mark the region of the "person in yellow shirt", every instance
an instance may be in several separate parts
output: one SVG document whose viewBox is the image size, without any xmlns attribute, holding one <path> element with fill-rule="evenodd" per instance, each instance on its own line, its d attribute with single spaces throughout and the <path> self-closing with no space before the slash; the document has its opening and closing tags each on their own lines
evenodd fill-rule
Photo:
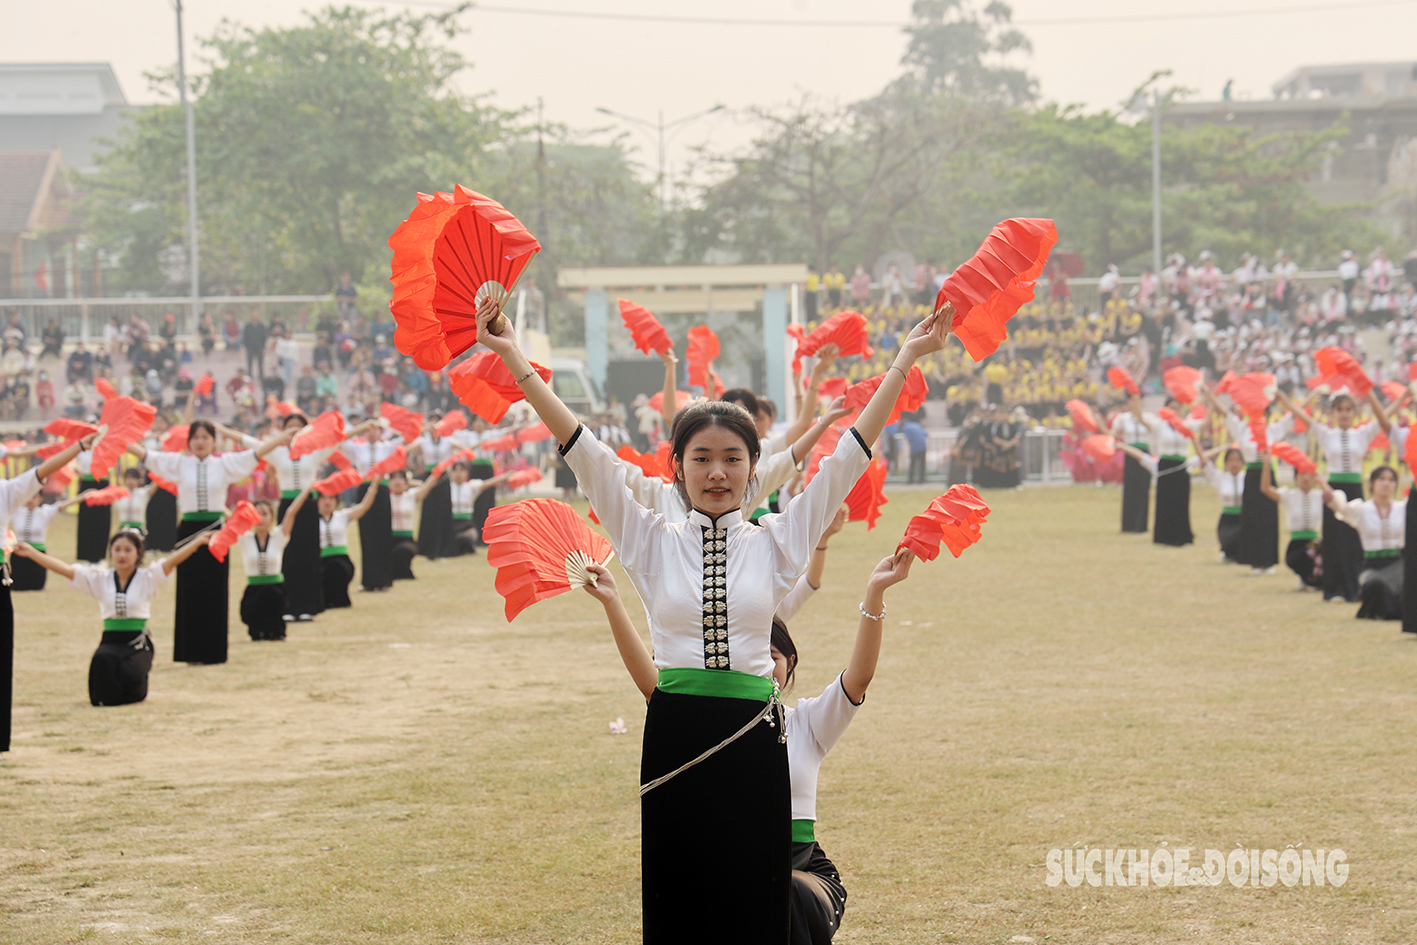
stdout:
<svg viewBox="0 0 1417 945">
<path fill-rule="evenodd" d="M 842 290 L 846 282 L 846 276 L 838 270 L 837 265 L 831 265 L 827 273 L 823 274 L 821 278 L 822 287 L 826 289 L 827 295 L 827 304 L 829 309 L 840 309 L 842 302 Z"/>
<path fill-rule="evenodd" d="M 804 301 L 805 315 L 808 322 L 815 321 L 817 317 L 820 285 L 821 281 L 820 277 L 813 267 L 809 267 L 805 285 Z"/>
</svg>

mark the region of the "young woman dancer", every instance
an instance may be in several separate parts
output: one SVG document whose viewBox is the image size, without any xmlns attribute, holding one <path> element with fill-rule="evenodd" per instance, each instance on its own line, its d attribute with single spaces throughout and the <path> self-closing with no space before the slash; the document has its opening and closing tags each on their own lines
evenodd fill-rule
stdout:
<svg viewBox="0 0 1417 945">
<path fill-rule="evenodd" d="M 624 465 L 584 427 L 531 368 L 509 327 L 499 336 L 485 331 L 499 307 L 490 300 L 478 311 L 479 341 L 498 354 L 550 431 L 589 497 L 647 610 L 658 676 L 646 718 L 641 771 L 644 940 L 648 945 L 714 943 L 781 945 L 789 933 L 791 810 L 785 739 L 774 683 L 770 638 L 772 615 L 806 570 L 813 548 L 871 459 L 866 444 L 877 439 L 916 359 L 944 347 L 953 321 L 952 308 L 927 318 L 911 332 L 875 394 L 818 474 L 784 513 L 763 516 L 756 525 L 746 522 L 741 509 L 761 448 L 753 418 L 736 405 L 709 402 L 686 409 L 677 420 L 672 449 L 676 477 L 692 510 L 688 521 L 674 526 L 634 502 L 625 485 Z M 732 904 L 706 909 L 701 877 L 732 878 Z M 695 836 L 692 873 L 685 872 L 683 824 L 711 818 Z"/>
<path fill-rule="evenodd" d="M 347 608 L 351 606 L 348 588 L 354 576 L 354 566 L 348 555 L 348 534 L 350 524 L 359 520 L 368 512 L 378 494 L 377 487 L 382 480 L 380 476 L 366 492 L 364 498 L 348 509 L 339 509 L 339 495 L 320 495 L 318 499 L 319 518 L 318 523 L 325 608 Z"/>
<path fill-rule="evenodd" d="M 1209 466 L 1217 455 L 1225 451 L 1224 445 L 1205 451 L 1198 456 L 1182 457 L 1179 462 L 1167 462 L 1168 457 L 1153 455 L 1117 439 L 1116 446 L 1125 453 L 1129 461 L 1136 463 L 1157 482 L 1157 510 L 1156 531 L 1159 536 L 1163 529 L 1163 496 L 1166 496 L 1165 519 L 1173 526 L 1183 522 L 1186 535 L 1190 535 L 1189 510 L 1190 476 L 1193 471 L 1203 465 Z M 1185 541 L 1180 541 L 1181 533 L 1173 527 L 1168 537 L 1175 540 L 1162 541 L 1158 538 L 1155 543 L 1179 547 L 1192 542 L 1193 536 Z M 1176 500 L 1183 497 L 1185 501 L 1184 507 L 1176 507 Z M 1173 481 L 1182 481 L 1182 486 L 1169 485 Z M 1173 453 L 1171 459 L 1177 458 Z"/>
<path fill-rule="evenodd" d="M 392 580 L 411 580 L 415 578 L 411 568 L 412 559 L 419 553 L 414 533 L 417 516 L 419 494 L 410 490 L 410 484 L 406 470 L 399 470 L 390 474 L 388 481 L 392 546 Z"/>
<path fill-rule="evenodd" d="M 1317 544 L 1324 511 L 1324 492 L 1319 486 L 1317 472 L 1313 470 L 1295 470 L 1295 486 L 1276 486 L 1273 481 L 1273 475 L 1266 455 L 1262 473 L 1261 487 L 1264 494 L 1283 508 L 1290 538 L 1285 553 L 1285 563 L 1297 576 L 1295 591 L 1305 591 L 1312 587 L 1322 587 L 1322 574 L 1316 577 L 1314 551 Z"/>
<path fill-rule="evenodd" d="M 239 608 L 240 618 L 247 626 L 252 641 L 273 641 L 286 639 L 287 610 L 282 564 L 284 555 L 301 509 L 306 505 L 313 483 L 309 483 L 290 503 L 282 517 L 279 526 L 275 527 L 275 510 L 268 500 L 260 500 L 253 504 L 260 516 L 259 522 L 238 538 L 247 584 Z"/>
<path fill-rule="evenodd" d="M 386 485 L 381 486 L 370 510 L 359 522 L 361 551 L 360 586 L 365 591 L 384 591 L 392 586 L 398 569 L 394 548 L 401 542 L 393 536 L 391 475 Z M 342 449 L 363 475 L 375 464 L 385 460 L 404 444 L 402 437 L 392 432 L 386 437 L 379 432 L 373 432 L 349 442 Z M 362 501 L 364 491 L 372 486 L 366 482 L 360 485 L 358 497 Z M 372 423 L 376 429 L 380 426 L 377 419 Z"/>
<path fill-rule="evenodd" d="M 47 532 L 57 514 L 65 508 L 83 500 L 90 492 L 80 492 L 74 496 L 49 504 L 43 504 L 43 493 L 37 493 L 28 499 L 23 510 L 16 513 L 11 522 L 17 541 L 26 543 L 42 552 L 47 551 Z M 32 559 L 18 557 L 11 561 L 12 591 L 28 591 L 43 590 L 46 585 L 47 570 Z"/>
<path fill-rule="evenodd" d="M 39 492 L 47 478 L 75 458 L 82 449 L 89 449 L 100 434 L 107 431 L 101 426 L 98 432 L 69 445 L 39 465 L 9 480 L 0 480 L 0 535 L 4 534 L 17 510 Z M 13 674 L 14 611 L 10 585 L 0 580 L 0 754 L 10 749 Z M 0 549 L 0 566 L 4 566 L 5 555 Z"/>
<path fill-rule="evenodd" d="M 1362 476 L 1363 460 L 1370 444 L 1380 431 L 1389 432 L 1391 428 L 1389 418 L 1375 392 L 1370 390 L 1367 400 L 1373 409 L 1375 420 L 1357 425 L 1358 404 L 1349 394 L 1339 394 L 1330 401 L 1329 423 L 1320 422 L 1306 409 L 1281 393 L 1280 400 L 1295 414 L 1304 418 L 1315 432 L 1327 467 L 1329 489 L 1342 493 L 1348 500 L 1363 499 Z M 1359 576 L 1365 566 L 1364 545 L 1356 530 L 1337 516 L 1326 501 L 1322 532 L 1324 599 L 1357 602 L 1360 596 Z"/>
<path fill-rule="evenodd" d="M 1396 471 L 1390 467 L 1380 465 L 1368 476 L 1372 499 L 1350 498 L 1328 486 L 1324 491 L 1325 502 L 1338 518 L 1356 529 L 1360 537 L 1364 553 L 1363 569 L 1359 575 L 1360 618 L 1395 620 L 1402 619 L 1404 583 L 1404 552 L 1408 499 L 1395 499 L 1398 479 Z"/>
<path fill-rule="evenodd" d="M 452 554 L 452 504 L 448 478 L 440 477 L 423 499 L 418 532 L 419 552 L 432 561 Z M 432 470 L 455 451 L 456 445 L 451 438 L 438 436 L 436 426 L 442 417 L 442 413 L 434 412 L 428 416 L 424 434 L 408 447 L 411 465 L 416 458 L 421 460 L 430 479 Z"/>
<path fill-rule="evenodd" d="M 1194 540 L 1190 517 L 1190 491 L 1191 481 L 1187 458 L 1191 451 L 1192 439 L 1158 417 L 1154 439 L 1157 457 L 1155 474 L 1155 519 L 1153 533 L 1153 543 L 1180 547 L 1191 544 Z M 1198 432 L 1204 420 L 1182 420 L 1183 425 L 1194 434 Z M 1171 398 L 1166 405 L 1179 416 L 1185 417 L 1185 407 Z M 1170 475 L 1170 470 L 1187 469 L 1183 474 Z"/>
<path fill-rule="evenodd" d="M 1121 513 L 1121 532 L 1145 534 L 1148 530 L 1148 515 L 1150 502 L 1151 476 L 1130 454 L 1125 461 Z M 1156 416 L 1144 413 L 1141 395 L 1132 395 L 1129 399 L 1128 409 L 1118 414 L 1111 425 L 1111 432 L 1114 437 L 1145 453 L 1151 453 L 1153 440 L 1160 426 L 1166 426 Z"/>
<path fill-rule="evenodd" d="M 119 520 L 118 531 L 135 531 L 142 535 L 146 535 L 147 513 L 152 491 L 164 491 L 151 485 L 144 484 L 145 475 L 138 467 L 131 467 L 123 473 L 124 486 L 130 492 L 127 497 L 116 500 L 113 504 Z"/>
<path fill-rule="evenodd" d="M 279 445 L 288 444 L 296 431 L 287 429 L 252 449 L 215 455 L 217 429 L 210 420 L 198 419 L 189 424 L 188 453 L 149 451 L 142 445 L 128 447 L 153 473 L 177 484 L 181 519 L 178 532 L 178 542 L 218 526 L 224 515 L 228 487 L 249 477 L 262 457 Z M 173 661 L 201 664 L 216 664 L 226 662 L 229 601 L 229 561 L 218 561 L 204 548 L 183 562 L 177 572 Z"/>
<path fill-rule="evenodd" d="M 1218 560 L 1222 563 L 1237 563 L 1242 523 L 1242 506 L 1245 478 L 1245 462 L 1240 448 L 1225 448 L 1220 469 L 1212 461 L 1202 464 L 1202 470 L 1207 480 L 1218 492 L 1222 508 L 1217 527 L 1217 535 L 1220 551 Z"/>
<path fill-rule="evenodd" d="M 1261 470 L 1262 464 L 1254 435 L 1247 420 L 1238 408 L 1226 408 L 1206 385 L 1197 388 L 1224 420 L 1228 434 L 1239 446 L 1245 462 L 1244 489 L 1241 502 L 1240 534 L 1236 552 L 1236 561 L 1250 566 L 1252 575 L 1273 573 L 1278 561 L 1278 506 L 1260 491 Z M 1267 423 L 1267 438 L 1275 432 L 1280 439 L 1286 433 Z"/>
<path fill-rule="evenodd" d="M 109 541 L 109 557 L 113 565 L 69 564 L 22 542 L 16 549 L 16 553 L 67 579 L 72 585 L 98 600 L 103 626 L 102 639 L 92 658 L 88 678 L 89 695 L 92 706 L 115 706 L 145 701 L 155 651 L 147 626 L 154 598 L 176 568 L 210 540 L 211 532 L 198 535 L 170 556 L 139 568 L 144 550 L 142 536 L 135 531 L 119 531 Z"/>
</svg>

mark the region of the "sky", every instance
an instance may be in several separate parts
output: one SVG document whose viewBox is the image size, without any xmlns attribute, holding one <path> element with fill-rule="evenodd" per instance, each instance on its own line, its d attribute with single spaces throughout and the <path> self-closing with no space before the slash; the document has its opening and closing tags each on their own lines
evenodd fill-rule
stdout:
<svg viewBox="0 0 1417 945">
<path fill-rule="evenodd" d="M 628 131 L 640 160 L 652 169 L 656 161 L 652 134 L 595 111 L 604 108 L 643 119 L 672 121 L 724 104 L 724 111 L 679 125 L 670 138 L 670 175 L 698 144 L 737 148 L 752 139 L 746 108 L 784 104 L 806 94 L 843 102 L 870 96 L 898 74 L 906 38 L 897 26 L 909 20 L 910 0 L 492 0 L 462 16 L 470 31 L 453 42 L 474 66 L 460 79 L 466 91 L 490 93 L 494 103 L 506 108 L 533 107 L 542 100 L 547 118 L 577 128 Z M 1196 90 L 1196 99 L 1216 99 L 1227 80 L 1234 79 L 1236 98 L 1268 98 L 1272 84 L 1299 65 L 1414 59 L 1411 37 L 1417 34 L 1417 0 L 1192 0 L 1012 0 L 1015 23 L 1032 39 L 1033 53 L 1018 61 L 1040 80 L 1044 99 L 1112 109 L 1157 69 L 1171 69 L 1176 83 Z M 0 0 L 0 62 L 110 61 L 130 102 L 154 101 L 142 74 L 175 60 L 175 24 L 170 0 Z M 188 0 L 184 5 L 190 69 L 197 54 L 194 38 L 208 35 L 223 17 L 253 26 L 295 24 L 313 4 L 278 0 Z M 790 25 L 717 24 L 513 14 L 506 8 L 786 22 Z M 443 0 L 421 0 L 418 6 L 384 3 L 427 11 Z M 814 26 L 823 20 L 886 25 Z"/>
</svg>

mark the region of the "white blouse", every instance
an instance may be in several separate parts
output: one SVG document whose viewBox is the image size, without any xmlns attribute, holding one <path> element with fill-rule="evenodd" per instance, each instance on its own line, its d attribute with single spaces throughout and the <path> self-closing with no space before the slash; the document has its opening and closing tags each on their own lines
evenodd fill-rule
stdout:
<svg viewBox="0 0 1417 945">
<path fill-rule="evenodd" d="M 92 450 L 81 450 L 77 455 L 75 459 L 75 463 L 78 474 L 82 477 L 86 477 L 91 476 Z"/>
<path fill-rule="evenodd" d="M 34 508 L 21 508 L 14 515 L 12 523 L 17 539 L 32 545 L 45 545 L 47 540 L 47 532 L 54 519 L 61 510 L 58 503 L 44 504 Z"/>
<path fill-rule="evenodd" d="M 30 498 L 39 492 L 42 484 L 37 477 L 37 466 L 9 480 L 0 480 L 0 535 L 2 535 L 16 514 Z"/>
<path fill-rule="evenodd" d="M 249 530 L 241 535 L 238 540 L 242 555 L 244 571 L 247 577 L 275 575 L 282 573 L 283 555 L 288 540 L 283 530 L 275 526 L 269 533 L 263 549 L 254 530 Z"/>
<path fill-rule="evenodd" d="M 815 806 L 820 764 L 854 718 L 860 706 L 852 703 L 845 692 L 842 680 L 838 675 L 818 697 L 801 699 L 794 707 L 786 708 L 786 724 L 791 797 L 791 819 L 816 821 Z"/>
<path fill-rule="evenodd" d="M 141 486 L 131 490 L 128 497 L 118 499 L 114 504 L 118 517 L 119 522 L 131 522 L 145 524 L 146 509 L 154 486 Z"/>
<path fill-rule="evenodd" d="M 145 462 L 154 473 L 177 484 L 179 510 L 184 514 L 196 512 L 224 512 L 228 487 L 249 477 L 259 462 L 253 450 L 211 455 L 203 459 L 189 454 L 161 451 L 148 453 Z"/>
<path fill-rule="evenodd" d="M 320 544 L 322 549 L 332 547 L 342 547 L 347 546 L 350 510 L 346 508 L 334 511 L 330 519 L 319 517 Z"/>
<path fill-rule="evenodd" d="M 1378 423 L 1373 421 L 1345 429 L 1315 421 L 1313 427 L 1327 464 L 1329 474 L 1339 473 L 1362 474 L 1363 459 L 1371 442 L 1381 430 Z"/>
<path fill-rule="evenodd" d="M 1239 445 L 1244 461 L 1248 464 L 1259 462 L 1259 454 L 1252 431 L 1247 421 L 1231 413 L 1225 416 L 1225 424 L 1230 437 Z M 1285 438 L 1292 429 L 1292 417 L 1287 416 L 1280 420 L 1266 425 L 1266 436 L 1270 445 Z"/>
<path fill-rule="evenodd" d="M 770 630 L 773 614 L 807 568 L 814 547 L 871 458 L 855 431 L 842 437 L 834 454 L 822 460 L 819 473 L 786 512 L 764 515 L 755 526 L 737 509 L 713 519 L 694 509 L 683 523 L 673 524 L 635 502 L 628 487 L 625 466 L 583 426 L 561 452 L 589 498 L 646 609 L 656 667 L 730 669 L 765 678 L 771 678 Z"/>
<path fill-rule="evenodd" d="M 161 560 L 135 570 L 126 589 L 119 589 L 114 568 L 102 565 L 74 564 L 70 584 L 98 600 L 101 618 L 105 620 L 114 619 L 150 619 L 153 600 L 163 585 L 170 579 Z"/>
<path fill-rule="evenodd" d="M 414 444 L 421 449 L 421 460 L 426 468 L 432 468 L 453 454 L 457 450 L 457 445 L 450 437 L 444 437 L 435 442 L 431 434 L 425 434 L 417 439 Z"/>
<path fill-rule="evenodd" d="M 1212 463 L 1207 463 L 1203 466 L 1205 478 L 1217 491 L 1223 508 L 1238 508 L 1242 505 L 1245 476 L 1243 471 L 1232 474 Z"/>
<path fill-rule="evenodd" d="M 787 597 L 780 603 L 775 613 L 776 618 L 787 624 L 815 593 L 817 589 L 812 586 L 804 573 Z"/>
<path fill-rule="evenodd" d="M 292 493 L 297 494 L 320 478 L 318 472 L 336 449 L 332 447 L 305 454 L 297 459 L 292 460 L 288 446 L 281 445 L 267 452 L 266 459 L 275 476 L 283 498 Z"/>
<path fill-rule="evenodd" d="M 1192 440 L 1178 431 L 1169 423 L 1161 419 L 1156 429 L 1155 440 L 1155 452 L 1162 456 L 1186 456 L 1190 451 Z M 1203 421 L 1197 420 L 1183 420 L 1183 424 L 1194 433 L 1198 431 Z"/>
<path fill-rule="evenodd" d="M 415 494 L 412 490 L 399 494 L 390 493 L 391 527 L 392 532 L 400 532 L 413 533 L 417 517 L 417 499 Z"/>
<path fill-rule="evenodd" d="M 1140 420 L 1129 411 L 1124 411 L 1115 417 L 1111 426 L 1111 432 L 1129 444 L 1145 444 L 1149 451 L 1159 425 L 1170 427 L 1150 412 L 1144 412 Z"/>
<path fill-rule="evenodd" d="M 1309 532 L 1317 534 L 1321 530 L 1323 515 L 1323 497 L 1321 488 L 1312 488 L 1306 492 L 1294 487 L 1280 487 L 1279 491 L 1283 508 L 1286 516 L 1286 525 L 1289 532 Z"/>
<path fill-rule="evenodd" d="M 452 514 L 457 515 L 472 515 L 477 496 L 488 487 L 487 480 L 478 480 L 470 479 L 462 483 L 457 483 L 449 480 L 449 484 L 452 504 Z"/>
<path fill-rule="evenodd" d="M 1365 553 L 1388 550 L 1401 550 L 1405 544 L 1406 499 L 1392 501 L 1388 516 L 1382 516 L 1373 500 L 1353 499 L 1345 501 L 1335 513 L 1338 518 L 1358 531 Z"/>
</svg>

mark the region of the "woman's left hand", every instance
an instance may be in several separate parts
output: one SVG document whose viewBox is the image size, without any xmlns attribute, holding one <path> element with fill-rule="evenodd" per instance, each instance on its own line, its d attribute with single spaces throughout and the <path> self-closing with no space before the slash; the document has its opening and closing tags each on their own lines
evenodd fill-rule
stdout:
<svg viewBox="0 0 1417 945">
<path fill-rule="evenodd" d="M 586 568 L 597 577 L 595 585 L 586 585 L 584 589 L 590 595 L 603 603 L 609 603 L 618 598 L 618 590 L 611 572 L 601 564 L 591 563 Z"/>
<path fill-rule="evenodd" d="M 925 355 L 943 349 L 952 330 L 955 317 L 955 309 L 951 303 L 947 303 L 944 308 L 921 321 L 912 331 L 900 350 L 913 361 Z"/>
<path fill-rule="evenodd" d="M 907 549 L 902 548 L 897 550 L 894 554 L 883 559 L 873 571 L 868 581 L 868 586 L 880 591 L 905 580 L 909 575 L 911 565 L 915 559 L 915 554 Z"/>
<path fill-rule="evenodd" d="M 825 427 L 829 427 L 837 421 L 848 415 L 852 412 L 851 409 L 845 406 L 845 396 L 837 396 L 828 406 L 820 421 Z"/>
</svg>

